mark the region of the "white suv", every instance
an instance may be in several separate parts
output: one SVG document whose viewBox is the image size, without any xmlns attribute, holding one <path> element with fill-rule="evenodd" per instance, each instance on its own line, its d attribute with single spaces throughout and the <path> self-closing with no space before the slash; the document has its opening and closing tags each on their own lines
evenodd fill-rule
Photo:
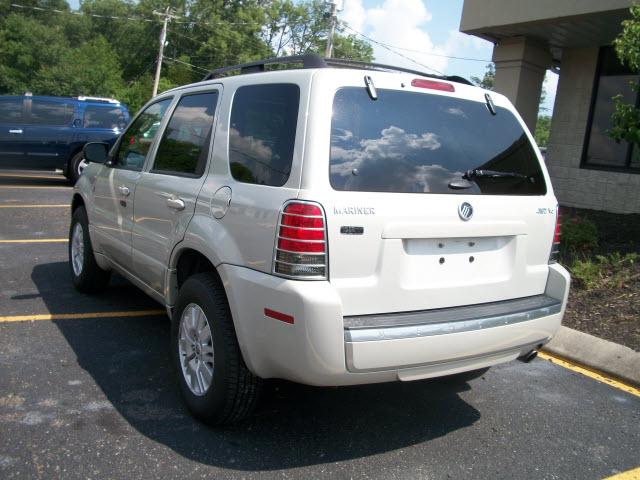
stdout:
<svg viewBox="0 0 640 480">
<path fill-rule="evenodd" d="M 276 61 L 303 64 L 297 69 L 263 71 L 275 59 L 216 70 L 202 82 L 170 90 L 151 100 L 134 119 L 109 153 L 105 144 L 87 144 L 84 157 L 91 162 L 74 188 L 69 248 L 72 279 L 81 292 L 97 291 L 107 285 L 110 270 L 119 272 L 167 308 L 172 324 L 172 352 L 185 402 L 197 417 L 212 424 L 236 421 L 252 411 L 263 379 L 278 378 L 314 385 L 333 386 L 422 379 L 478 370 L 518 358 L 530 359 L 558 330 L 567 300 L 570 276 L 555 260 L 559 237 L 557 202 L 537 146 L 518 113 L 504 96 L 477 88 L 458 77 L 438 77 L 376 65 L 303 56 Z M 235 68 L 240 74 L 217 79 Z"/>
</svg>

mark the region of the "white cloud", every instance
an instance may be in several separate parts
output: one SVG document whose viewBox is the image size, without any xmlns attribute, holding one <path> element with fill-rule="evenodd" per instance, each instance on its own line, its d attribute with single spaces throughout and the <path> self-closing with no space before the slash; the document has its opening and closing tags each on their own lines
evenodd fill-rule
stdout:
<svg viewBox="0 0 640 480">
<path fill-rule="evenodd" d="M 443 56 L 459 56 L 461 50 L 468 52 L 476 52 L 475 56 L 490 58 L 490 44 L 484 40 L 452 30 L 440 41 L 434 41 L 428 32 L 428 28 L 433 16 L 426 6 L 424 0 L 382 0 L 370 8 L 365 8 L 362 0 L 343 0 L 338 5 L 340 19 L 348 24 L 351 28 L 368 36 L 379 42 L 413 51 L 396 49 L 398 52 L 438 71 L 446 73 L 449 59 Z M 379 45 L 372 44 L 376 61 L 424 71 L 425 68 Z"/>
</svg>

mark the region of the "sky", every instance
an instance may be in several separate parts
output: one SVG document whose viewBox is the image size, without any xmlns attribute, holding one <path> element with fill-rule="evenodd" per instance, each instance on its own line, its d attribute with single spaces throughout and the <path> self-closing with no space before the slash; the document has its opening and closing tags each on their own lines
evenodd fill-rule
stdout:
<svg viewBox="0 0 640 480">
<path fill-rule="evenodd" d="M 448 75 L 459 75 L 468 79 L 472 76 L 482 77 L 492 56 L 493 44 L 480 38 L 458 32 L 462 12 L 463 0 L 337 0 L 339 9 L 338 18 L 350 27 L 346 32 L 351 33 L 355 30 L 376 41 L 392 46 L 392 49 L 421 64 Z M 379 45 L 373 44 L 376 62 L 422 70 L 421 66 Z M 545 81 L 547 96 L 541 113 L 548 114 L 552 113 L 558 76 L 548 71 Z M 475 60 L 460 60 L 447 57 L 462 57 Z"/>
<path fill-rule="evenodd" d="M 388 45 L 405 57 L 373 43 L 375 60 L 379 63 L 401 66 L 421 70 L 426 68 L 411 61 L 407 57 L 435 70 L 450 75 L 459 75 L 468 79 L 472 76 L 482 77 L 491 60 L 493 44 L 477 37 L 458 32 L 462 12 L 463 0 L 336 0 L 338 7 L 338 18 L 349 26 L 347 33 L 359 32 L 374 40 Z M 547 93 L 541 114 L 551 115 L 557 86 L 558 75 L 547 71 L 544 87 Z M 78 0 L 70 0 L 71 8 L 78 9 Z M 462 60 L 447 58 L 452 56 L 466 58 L 475 60 Z"/>
</svg>

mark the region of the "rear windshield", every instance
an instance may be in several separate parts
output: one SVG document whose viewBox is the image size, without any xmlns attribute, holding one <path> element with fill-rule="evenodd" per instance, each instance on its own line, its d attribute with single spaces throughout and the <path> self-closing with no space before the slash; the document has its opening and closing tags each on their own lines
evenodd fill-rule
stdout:
<svg viewBox="0 0 640 480">
<path fill-rule="evenodd" d="M 105 106 L 93 106 L 87 105 L 85 109 L 83 124 L 83 128 L 88 128 L 123 129 L 126 125 L 128 119 L 123 109 L 119 107 Z"/>
<path fill-rule="evenodd" d="M 421 193 L 451 193 L 505 195 L 542 195 L 546 193 L 544 178 L 533 148 L 515 116 L 507 109 L 496 107 L 496 115 L 491 114 L 485 103 L 438 95 L 378 89 L 378 100 L 371 100 L 364 88 L 342 88 L 335 94 L 331 135 L 330 180 L 333 189 L 349 191 Z M 467 175 L 467 181 L 462 176 L 473 169 L 513 174 L 499 176 Z"/>
</svg>

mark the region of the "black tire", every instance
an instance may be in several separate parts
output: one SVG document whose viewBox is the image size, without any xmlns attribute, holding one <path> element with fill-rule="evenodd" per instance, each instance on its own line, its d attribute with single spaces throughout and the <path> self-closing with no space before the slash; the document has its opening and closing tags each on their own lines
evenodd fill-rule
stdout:
<svg viewBox="0 0 640 480">
<path fill-rule="evenodd" d="M 75 184 L 77 181 L 80 175 L 79 169 L 79 165 L 83 158 L 83 150 L 75 154 L 68 163 L 66 176 L 71 183 Z"/>
<path fill-rule="evenodd" d="M 70 272 L 72 278 L 72 282 L 77 290 L 83 293 L 95 293 L 105 289 L 108 284 L 110 278 L 111 272 L 103 269 L 99 267 L 95 260 L 94 254 L 89 235 L 88 220 L 85 208 L 81 206 L 76 209 L 73 213 L 69 233 L 69 242 L 68 247 Z M 73 236 L 76 225 L 82 229 L 82 242 L 83 246 L 82 265 L 81 269 L 77 273 L 74 269 L 73 262 Z"/>
<path fill-rule="evenodd" d="M 251 414 L 257 405 L 262 389 L 262 380 L 251 373 L 245 365 L 238 343 L 228 302 L 222 285 L 217 277 L 211 273 L 201 273 L 188 278 L 180 288 L 172 320 L 171 335 L 171 350 L 182 396 L 190 412 L 198 419 L 210 425 L 218 425 L 238 422 Z M 191 304 L 196 304 L 205 314 L 210 327 L 213 346 L 213 358 L 214 364 L 211 385 L 203 395 L 197 395 L 191 390 L 183 373 L 179 348 L 180 325 L 184 310 Z"/>
</svg>

